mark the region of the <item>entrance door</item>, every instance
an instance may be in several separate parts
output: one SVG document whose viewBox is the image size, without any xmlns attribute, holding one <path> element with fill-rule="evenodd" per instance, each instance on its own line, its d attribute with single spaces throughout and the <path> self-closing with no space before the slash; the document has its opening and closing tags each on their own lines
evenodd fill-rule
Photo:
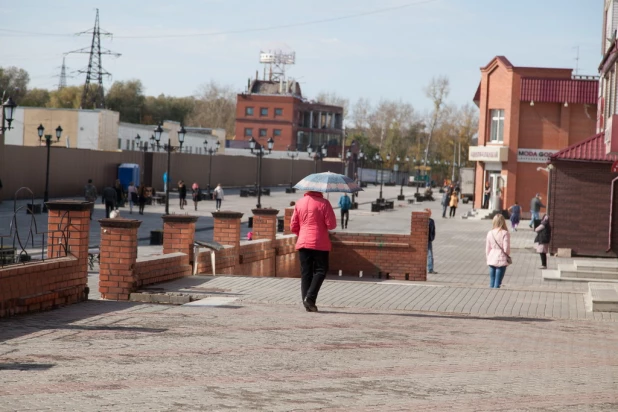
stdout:
<svg viewBox="0 0 618 412">
<path fill-rule="evenodd" d="M 489 205 L 489 210 L 501 210 L 501 204 L 502 190 L 504 186 L 504 181 L 501 176 L 501 172 L 493 171 L 488 172 L 487 181 L 490 181 L 491 195 Z"/>
</svg>

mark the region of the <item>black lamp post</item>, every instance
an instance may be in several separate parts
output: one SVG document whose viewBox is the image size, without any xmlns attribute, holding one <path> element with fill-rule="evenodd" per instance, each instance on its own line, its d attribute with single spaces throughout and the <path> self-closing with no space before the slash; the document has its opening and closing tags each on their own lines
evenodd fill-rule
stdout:
<svg viewBox="0 0 618 412">
<path fill-rule="evenodd" d="M 318 173 L 318 160 L 322 161 L 323 157 L 327 157 L 327 148 L 325 144 L 323 144 L 320 149 L 319 151 L 314 151 L 312 146 L 310 145 L 307 146 L 307 152 L 309 157 L 313 157 L 315 164 L 315 172 L 313 173 Z"/>
<path fill-rule="evenodd" d="M 249 142 L 251 153 L 257 156 L 258 163 L 257 194 L 257 203 L 256 208 L 261 209 L 261 191 L 262 193 L 261 184 L 261 178 L 262 158 L 266 155 L 270 154 L 274 145 L 274 141 L 272 137 L 268 139 L 267 143 L 267 147 L 268 153 L 266 153 L 263 146 L 252 137 Z"/>
<path fill-rule="evenodd" d="M 405 198 L 403 194 L 403 189 L 405 177 L 406 176 L 402 174 L 401 179 L 401 184 L 400 195 L 398 196 L 398 200 L 404 200 Z M 406 155 L 405 160 L 407 166 L 407 170 L 409 170 L 409 165 L 410 159 L 408 155 L 407 157 Z M 400 160 L 400 158 L 398 155 L 397 157 L 397 162 L 401 161 Z"/>
<path fill-rule="evenodd" d="M 359 176 L 359 184 L 362 188 L 362 173 L 364 166 L 365 153 L 361 150 L 363 149 L 361 147 L 358 157 L 360 161 L 361 172 Z"/>
<path fill-rule="evenodd" d="M 380 164 L 380 190 L 378 202 L 380 203 L 383 202 L 383 170 L 384 160 L 380 154 L 376 152 L 374 159 L 375 162 Z M 386 160 L 390 162 L 390 154 L 386 154 Z"/>
<path fill-rule="evenodd" d="M 220 142 L 217 140 L 214 148 L 209 148 L 208 145 L 208 140 L 204 139 L 204 147 L 205 151 L 209 156 L 209 166 L 208 181 L 207 192 L 210 197 L 211 183 L 212 161 L 213 161 L 212 157 L 218 150 L 220 146 Z"/>
<path fill-rule="evenodd" d="M 50 150 L 51 144 L 59 142 L 63 130 L 60 125 L 55 129 L 57 141 L 55 142 L 52 139 L 52 135 L 44 135 L 44 128 L 41 123 L 37 129 L 38 135 L 40 142 L 45 138 L 45 143 L 47 147 L 47 153 L 46 176 L 44 198 L 43 212 L 46 213 L 47 209 L 46 203 L 48 202 L 49 198 L 48 192 L 49 184 L 49 176 L 50 154 Z"/>
<path fill-rule="evenodd" d="M 184 142 L 186 131 L 181 124 L 181 128 L 178 133 L 179 146 L 171 146 L 171 140 L 168 136 L 168 143 L 164 147 L 167 152 L 167 165 L 166 174 L 167 178 L 165 186 L 165 214 L 168 215 L 169 213 L 169 192 L 170 184 L 172 180 L 170 175 L 171 167 L 171 152 L 177 149 L 182 152 L 182 146 Z M 162 126 L 160 123 L 154 130 L 154 138 L 156 142 L 157 151 L 160 146 L 160 140 L 162 136 L 163 130 Z"/>
<path fill-rule="evenodd" d="M 2 105 L 3 110 L 2 111 L 2 122 L 0 126 L 1 131 L 3 132 L 7 130 L 12 130 L 11 124 L 13 120 L 14 116 L 14 112 L 16 107 L 15 103 L 10 96 Z M 8 124 L 5 128 L 5 121 Z"/>
<path fill-rule="evenodd" d="M 287 156 L 291 158 L 290 175 L 290 181 L 289 185 L 290 185 L 289 189 L 285 192 L 291 193 L 295 193 L 295 189 L 293 187 L 293 170 L 294 160 L 298 158 L 300 154 L 297 150 L 293 150 L 295 151 L 290 150 L 290 146 L 288 146 L 287 151 Z"/>
</svg>

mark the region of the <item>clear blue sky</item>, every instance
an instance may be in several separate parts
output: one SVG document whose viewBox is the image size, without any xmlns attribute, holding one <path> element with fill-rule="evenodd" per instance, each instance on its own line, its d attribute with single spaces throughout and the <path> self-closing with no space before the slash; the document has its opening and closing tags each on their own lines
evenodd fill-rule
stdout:
<svg viewBox="0 0 618 412">
<path fill-rule="evenodd" d="M 112 80 L 141 79 L 148 95 L 190 96 L 203 84 L 213 80 L 242 91 L 249 77 L 262 67 L 258 62 L 260 50 L 285 48 L 296 51 L 298 63 L 287 72 L 300 81 L 304 95 L 311 98 L 321 91 L 334 92 L 353 101 L 365 96 L 375 103 L 382 99 L 402 99 L 422 112 L 430 107 L 422 88 L 436 75 L 448 75 L 452 88 L 449 101 L 458 104 L 470 102 L 480 79 L 479 69 L 497 55 L 505 55 L 515 66 L 530 66 L 575 68 L 578 45 L 580 74 L 596 74 L 601 55 L 602 14 L 603 0 L 313 0 L 309 2 L 282 0 L 151 0 L 147 2 L 134 0 L 95 2 L 83 0 L 0 0 L 0 13 L 3 23 L 0 29 L 0 66 L 19 66 L 31 74 L 31 87 L 53 88 L 58 82 L 63 53 L 91 45 L 89 36 L 53 36 L 49 34 L 70 34 L 89 29 L 94 25 L 95 8 L 100 7 L 101 28 L 115 34 L 113 39 L 103 39 L 103 46 L 123 55 L 119 58 L 104 56 L 103 65 L 113 76 Z M 68 73 L 87 67 L 87 55 L 67 56 Z M 403 5 L 410 6 L 394 10 L 322 23 L 299 25 L 308 22 L 360 14 Z M 132 36 L 192 35 L 204 33 L 216 35 L 169 38 L 126 38 Z M 230 31 L 265 28 L 283 25 L 292 27 L 240 33 Z M 83 84 L 84 75 L 68 79 L 68 84 Z"/>
</svg>

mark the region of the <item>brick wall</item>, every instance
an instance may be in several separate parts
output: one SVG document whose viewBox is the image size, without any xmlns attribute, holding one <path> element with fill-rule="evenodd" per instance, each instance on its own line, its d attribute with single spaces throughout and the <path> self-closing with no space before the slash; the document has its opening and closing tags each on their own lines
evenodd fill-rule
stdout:
<svg viewBox="0 0 618 412">
<path fill-rule="evenodd" d="M 613 229 L 614 237 L 612 250 L 607 253 L 610 222 L 611 182 L 618 175 L 610 172 L 611 163 L 576 162 L 572 161 L 555 161 L 551 179 L 550 222 L 552 226 L 552 240 L 550 246 L 551 252 L 555 253 L 558 248 L 571 248 L 574 254 L 607 257 L 618 257 L 618 193 L 614 193 L 614 212 Z"/>
<path fill-rule="evenodd" d="M 58 201 L 48 203 L 49 214 L 48 221 L 48 232 L 55 232 L 52 242 L 48 243 L 48 252 L 49 260 L 42 262 L 32 262 L 0 268 L 0 317 L 10 316 L 15 314 L 45 310 L 81 301 L 87 299 L 87 260 L 89 225 L 89 215 L 90 203 L 78 201 Z M 60 238 L 63 242 L 68 241 L 68 257 L 53 257 L 65 254 L 60 252 Z M 60 232 L 67 233 L 68 237 L 59 236 Z"/>
<path fill-rule="evenodd" d="M 159 256 L 138 258 L 135 263 L 133 272 L 136 280 L 136 287 L 140 287 L 151 284 L 173 280 L 182 277 L 190 276 L 192 273 L 192 266 L 190 265 L 189 256 L 184 253 L 177 252 Z"/>
<path fill-rule="evenodd" d="M 164 233 L 163 238 L 163 253 L 168 254 L 178 252 L 188 255 L 189 261 L 193 262 L 193 245 L 195 234 L 195 225 L 198 218 L 197 216 L 182 215 L 166 215 L 162 217 L 164 223 L 163 228 Z"/>
</svg>

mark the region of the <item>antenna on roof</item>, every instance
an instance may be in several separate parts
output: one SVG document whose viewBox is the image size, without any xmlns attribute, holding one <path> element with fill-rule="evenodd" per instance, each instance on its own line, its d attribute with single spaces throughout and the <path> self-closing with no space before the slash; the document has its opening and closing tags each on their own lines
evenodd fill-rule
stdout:
<svg viewBox="0 0 618 412">
<path fill-rule="evenodd" d="M 269 66 L 269 81 L 276 82 L 285 82 L 286 78 L 285 73 L 286 65 L 291 65 L 295 64 L 295 52 L 285 52 L 281 50 L 275 50 L 274 52 L 270 51 L 266 52 L 260 50 L 260 63 L 265 64 L 265 68 L 266 70 L 266 65 Z"/>
</svg>

